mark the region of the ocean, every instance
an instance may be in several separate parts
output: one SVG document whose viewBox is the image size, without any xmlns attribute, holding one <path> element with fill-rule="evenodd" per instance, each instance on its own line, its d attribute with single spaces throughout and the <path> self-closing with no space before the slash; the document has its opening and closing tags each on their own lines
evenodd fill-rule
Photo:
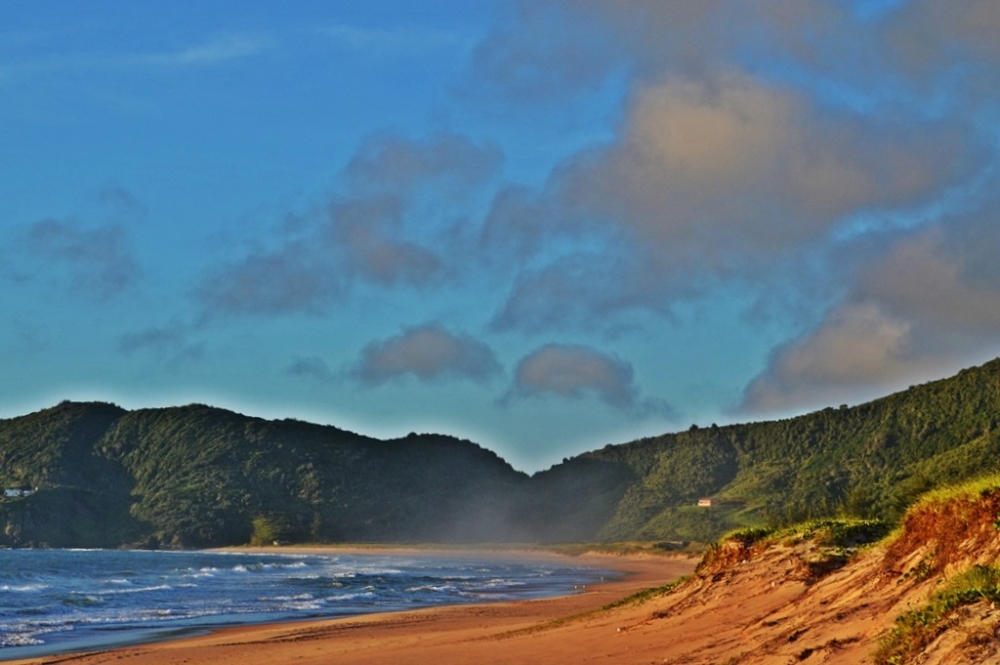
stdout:
<svg viewBox="0 0 1000 665">
<path fill-rule="evenodd" d="M 73 651 L 100 649 L 202 632 L 226 625 L 344 616 L 463 603 L 478 603 L 564 595 L 617 573 L 547 559 L 505 558 L 501 555 L 463 556 L 372 554 L 251 553 L 91 550 L 0 550 L 0 661 Z"/>
</svg>

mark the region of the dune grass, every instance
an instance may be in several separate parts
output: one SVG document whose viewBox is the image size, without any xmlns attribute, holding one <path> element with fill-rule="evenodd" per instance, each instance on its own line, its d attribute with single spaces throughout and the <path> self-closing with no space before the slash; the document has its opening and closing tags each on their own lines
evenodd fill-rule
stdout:
<svg viewBox="0 0 1000 665">
<path fill-rule="evenodd" d="M 940 591 L 936 592 L 926 606 L 900 614 L 893 627 L 880 641 L 873 658 L 875 665 L 903 665 L 914 661 L 919 654 L 953 623 L 957 621 L 960 608 L 982 601 L 991 602 L 1000 601 L 1000 569 L 996 566 L 985 566 L 977 565 L 950 579 Z"/>
<path fill-rule="evenodd" d="M 910 510 L 932 504 L 943 504 L 958 499 L 972 499 L 1000 490 L 1000 474 L 989 474 L 984 476 L 954 485 L 945 486 L 933 489 L 920 496 Z"/>
</svg>

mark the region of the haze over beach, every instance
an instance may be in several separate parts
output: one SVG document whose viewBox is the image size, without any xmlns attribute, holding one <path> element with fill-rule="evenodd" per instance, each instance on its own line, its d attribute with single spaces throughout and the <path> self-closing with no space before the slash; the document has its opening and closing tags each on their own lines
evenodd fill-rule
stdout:
<svg viewBox="0 0 1000 665">
<path fill-rule="evenodd" d="M 263 417 L 297 417 L 384 438 L 431 430 L 473 439 L 529 473 L 603 444 L 700 425 L 780 417 L 840 403 L 854 404 L 997 356 L 1000 300 L 997 152 L 1000 5 L 991 1 L 898 0 L 632 1 L 241 3 L 56 3 L 42 0 L 0 6 L 0 310 L 0 417 L 15 417 L 68 399 L 112 401 L 129 409 L 203 402 Z"/>
</svg>

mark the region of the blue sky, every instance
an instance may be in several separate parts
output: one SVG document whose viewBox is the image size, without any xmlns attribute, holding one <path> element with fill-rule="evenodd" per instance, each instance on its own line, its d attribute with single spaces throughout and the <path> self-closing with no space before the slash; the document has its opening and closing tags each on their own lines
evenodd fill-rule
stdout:
<svg viewBox="0 0 1000 665">
<path fill-rule="evenodd" d="M 1000 94 L 1000 5 L 991 0 L 850 2 L 845 0 L 560 1 L 81 3 L 40 1 L 0 3 L 0 401 L 0 417 L 20 415 L 68 399 L 104 399 L 131 408 L 204 402 L 264 417 L 298 417 L 385 438 L 432 430 L 474 439 L 529 472 L 585 450 L 689 426 L 783 417 L 832 404 L 857 403 L 1000 355 L 1000 233 L 997 179 Z"/>
</svg>

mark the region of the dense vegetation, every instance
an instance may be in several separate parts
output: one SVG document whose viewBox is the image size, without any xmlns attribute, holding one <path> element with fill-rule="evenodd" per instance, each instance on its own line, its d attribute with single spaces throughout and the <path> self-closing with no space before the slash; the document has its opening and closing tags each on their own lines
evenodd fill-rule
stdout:
<svg viewBox="0 0 1000 665">
<path fill-rule="evenodd" d="M 493 537 L 500 525 L 513 522 L 501 512 L 527 478 L 491 452 L 469 442 L 438 435 L 411 435 L 401 440 L 379 441 L 336 429 L 295 421 L 267 421 L 201 405 L 129 412 L 105 404 L 63 403 L 54 408 L 0 423 L 0 478 L 5 488 L 38 487 L 36 494 L 0 501 L 0 515 L 7 544 L 44 543 L 51 545 L 120 545 L 191 547 L 251 542 L 366 540 L 481 540 Z"/>
<path fill-rule="evenodd" d="M 201 405 L 129 411 L 107 404 L 66 402 L 38 413 L 0 421 L 0 483 L 5 488 L 38 488 L 33 495 L 0 499 L 0 544 L 68 546 L 199 546 L 272 541 L 451 541 L 712 540 L 733 528 L 787 523 L 836 515 L 896 520 L 920 492 L 1000 469 L 1000 364 L 999 360 L 853 408 L 831 408 L 788 420 L 692 429 L 588 452 L 529 478 L 475 443 L 439 435 L 415 435 L 387 442 L 295 420 L 267 421 Z M 702 497 L 715 497 L 716 506 L 702 509 L 694 504 Z"/>
</svg>

